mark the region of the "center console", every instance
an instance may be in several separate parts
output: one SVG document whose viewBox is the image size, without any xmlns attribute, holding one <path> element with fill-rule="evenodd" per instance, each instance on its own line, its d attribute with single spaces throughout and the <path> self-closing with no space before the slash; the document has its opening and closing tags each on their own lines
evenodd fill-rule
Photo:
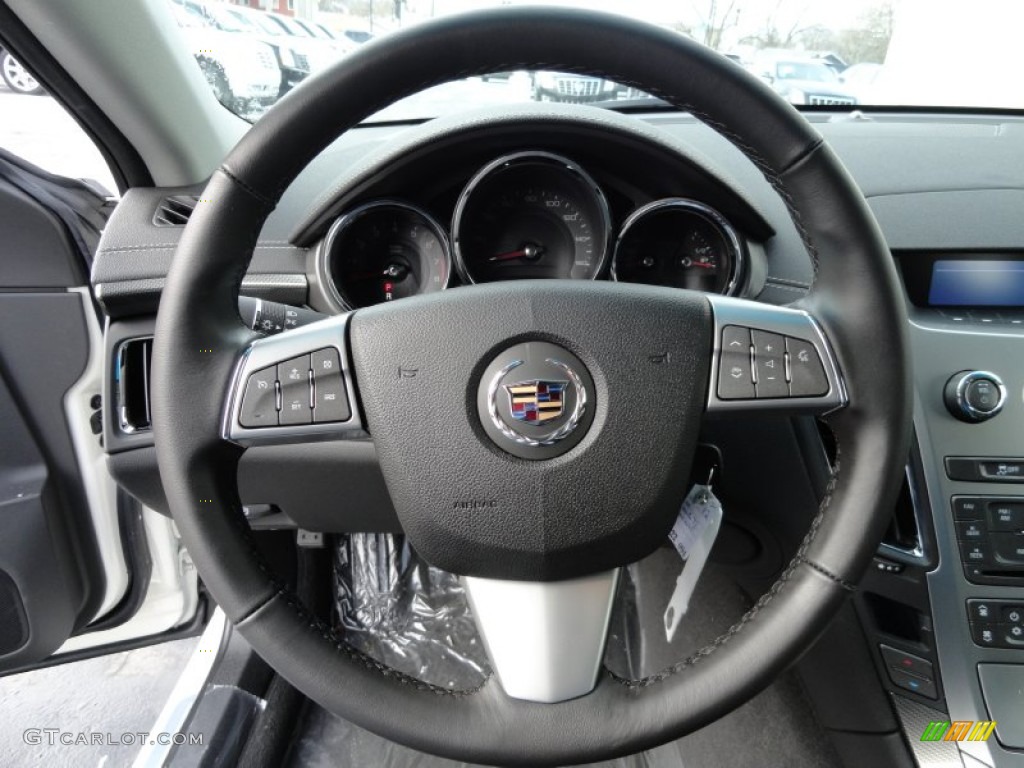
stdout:
<svg viewBox="0 0 1024 768">
<path fill-rule="evenodd" d="M 1024 253 L 922 253 L 906 252 L 897 255 L 910 303 L 915 392 L 914 421 L 920 451 L 922 476 L 934 530 L 937 564 L 926 576 L 946 713 L 935 714 L 951 721 L 996 721 L 995 733 L 985 741 L 957 741 L 960 761 L 965 765 L 1024 766 Z M 908 740 L 920 739 L 921 733 L 907 733 Z"/>
</svg>

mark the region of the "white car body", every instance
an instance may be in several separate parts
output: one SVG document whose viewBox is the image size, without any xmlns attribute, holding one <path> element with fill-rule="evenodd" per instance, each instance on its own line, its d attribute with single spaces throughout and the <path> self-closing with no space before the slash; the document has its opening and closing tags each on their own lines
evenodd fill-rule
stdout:
<svg viewBox="0 0 1024 768">
<path fill-rule="evenodd" d="M 239 99 L 253 99 L 270 102 L 277 98 L 280 86 L 281 74 L 272 48 L 264 42 L 248 37 L 199 26 L 185 26 L 183 30 L 195 57 L 200 61 L 205 59 L 219 65 L 232 95 Z"/>
</svg>

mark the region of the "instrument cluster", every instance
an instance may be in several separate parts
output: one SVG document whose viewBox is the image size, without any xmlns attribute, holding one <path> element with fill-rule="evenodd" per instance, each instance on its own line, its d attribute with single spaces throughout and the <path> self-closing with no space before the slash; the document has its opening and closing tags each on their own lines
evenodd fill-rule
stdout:
<svg viewBox="0 0 1024 768">
<path fill-rule="evenodd" d="M 632 211 L 616 231 L 605 192 L 581 166 L 564 156 L 541 151 L 523 151 L 501 157 L 479 168 L 459 194 L 448 230 L 422 208 L 401 200 L 374 200 L 343 213 L 330 228 L 318 255 L 319 279 L 337 310 L 343 311 L 445 289 L 451 285 L 523 279 L 605 279 L 697 290 L 731 296 L 740 289 L 746 266 L 746 243 L 722 214 L 700 201 L 679 197 L 655 200 Z"/>
</svg>

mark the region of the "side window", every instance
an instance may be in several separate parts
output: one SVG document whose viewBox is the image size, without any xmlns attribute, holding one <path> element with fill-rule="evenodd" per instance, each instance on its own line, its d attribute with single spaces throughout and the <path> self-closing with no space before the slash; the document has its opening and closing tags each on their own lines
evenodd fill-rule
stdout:
<svg viewBox="0 0 1024 768">
<path fill-rule="evenodd" d="M 0 148 L 53 174 L 97 182 L 111 195 L 117 195 L 117 188 L 106 162 L 88 135 L 57 101 L 50 97 L 25 67 L 7 51 L 0 47 L 0 116 Z"/>
</svg>

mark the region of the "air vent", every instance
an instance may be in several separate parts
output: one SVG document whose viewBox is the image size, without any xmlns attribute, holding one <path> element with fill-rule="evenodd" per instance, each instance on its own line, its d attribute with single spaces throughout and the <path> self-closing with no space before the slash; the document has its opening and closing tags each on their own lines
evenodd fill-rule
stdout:
<svg viewBox="0 0 1024 768">
<path fill-rule="evenodd" d="M 152 348 L 152 337 L 142 337 L 123 342 L 118 350 L 115 374 L 116 391 L 118 400 L 116 404 L 118 421 L 121 431 L 128 434 L 149 431 L 151 427 L 149 392 L 149 382 Z"/>
<path fill-rule="evenodd" d="M 880 553 L 905 562 L 918 562 L 924 558 L 924 553 L 921 529 L 918 516 L 918 496 L 911 468 L 907 466 L 894 512 L 880 548 Z"/>
<path fill-rule="evenodd" d="M 188 221 L 198 202 L 199 197 L 193 196 L 177 195 L 179 196 L 170 196 L 161 201 L 152 221 L 158 226 L 184 226 Z"/>
</svg>

